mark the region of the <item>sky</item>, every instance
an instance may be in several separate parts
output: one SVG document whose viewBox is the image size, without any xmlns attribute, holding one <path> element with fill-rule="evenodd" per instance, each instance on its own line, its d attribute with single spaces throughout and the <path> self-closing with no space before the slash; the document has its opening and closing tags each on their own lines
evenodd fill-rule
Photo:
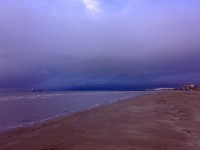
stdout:
<svg viewBox="0 0 200 150">
<path fill-rule="evenodd" d="M 200 0 L 97 0 L 0 0 L 0 90 L 8 90 L 10 89 L 25 90 L 33 88 L 48 90 L 85 90 L 100 89 L 104 90 L 109 89 L 132 89 L 165 86 L 170 86 L 194 83 L 195 84 L 200 84 L 200 20 Z"/>
</svg>

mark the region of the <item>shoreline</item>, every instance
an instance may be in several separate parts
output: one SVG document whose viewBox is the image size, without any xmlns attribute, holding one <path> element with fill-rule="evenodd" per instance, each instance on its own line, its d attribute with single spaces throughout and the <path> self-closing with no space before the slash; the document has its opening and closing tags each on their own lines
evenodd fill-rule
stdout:
<svg viewBox="0 0 200 150">
<path fill-rule="evenodd" d="M 0 135 L 4 133 L 17 130 L 23 128 L 30 128 L 41 124 L 46 123 L 53 121 L 55 121 L 59 119 L 66 118 L 76 113 L 80 113 L 86 111 L 94 109 L 98 107 L 99 107 L 112 104 L 117 103 L 121 101 L 123 101 L 131 98 L 134 99 L 138 97 L 151 94 L 155 93 L 157 92 L 153 92 L 151 93 L 147 93 L 146 95 L 146 93 L 142 95 L 134 96 L 129 96 L 122 98 L 121 98 L 107 102 L 100 104 L 95 105 L 88 108 L 86 108 L 80 109 L 65 113 L 58 114 L 54 116 L 44 119 L 28 123 L 18 125 L 14 126 L 11 126 L 4 129 L 0 129 Z"/>
<path fill-rule="evenodd" d="M 19 149 L 24 150 L 28 149 L 31 150 L 35 149 L 42 150 L 47 149 L 58 150 L 73 149 L 80 150 L 85 149 L 89 150 L 96 149 L 103 149 L 107 150 L 112 149 L 122 150 L 135 149 L 171 149 L 182 149 L 186 150 L 193 149 L 200 149 L 199 136 L 200 138 L 200 100 L 200 92 L 194 92 L 168 91 L 166 92 L 162 92 L 140 96 L 133 99 L 131 98 L 123 100 L 107 105 L 99 106 L 83 112 L 77 112 L 65 117 L 46 122 L 30 127 L 22 128 L 0 134 L 0 149 L 5 150 Z"/>
</svg>

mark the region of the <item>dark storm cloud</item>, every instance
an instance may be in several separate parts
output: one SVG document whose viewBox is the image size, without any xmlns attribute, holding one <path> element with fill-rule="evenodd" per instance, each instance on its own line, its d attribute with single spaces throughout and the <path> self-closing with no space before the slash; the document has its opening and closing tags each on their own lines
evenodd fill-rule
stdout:
<svg viewBox="0 0 200 150">
<path fill-rule="evenodd" d="M 1 0 L 0 5 L 0 88 L 16 88 L 27 89 L 32 88 L 57 89 L 62 88 L 70 89 L 89 86 L 132 86 L 136 85 L 177 84 L 195 82 L 199 81 L 200 70 L 198 66 L 200 62 L 199 56 L 200 52 L 200 19 L 199 2 L 194 0 L 189 2 L 187 1 L 151 1 L 147 0 L 141 1 L 136 0 L 132 1 L 127 0 L 122 2 L 114 0 L 107 1 L 95 0 L 69 0 L 49 1 L 45 0 L 39 1 L 34 0 L 30 1 L 26 0 L 10 1 Z"/>
</svg>

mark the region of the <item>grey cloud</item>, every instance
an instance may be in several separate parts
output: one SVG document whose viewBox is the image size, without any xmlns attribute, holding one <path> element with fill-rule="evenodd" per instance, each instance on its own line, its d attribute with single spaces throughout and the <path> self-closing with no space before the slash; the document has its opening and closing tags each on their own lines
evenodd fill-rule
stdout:
<svg viewBox="0 0 200 150">
<path fill-rule="evenodd" d="M 0 75 L 0 88 L 22 88 L 27 89 L 32 87 L 49 89 L 54 88 L 69 88 L 102 85 L 100 86 L 147 84 L 160 84 L 188 82 L 194 82 L 199 80 L 198 75 L 200 71 L 198 65 L 199 64 L 200 44 L 198 40 L 200 36 L 199 6 L 197 1 L 184 1 L 180 2 L 169 1 L 165 2 L 151 1 L 145 1 L 138 3 L 138 1 L 128 1 L 114 5 L 114 0 L 109 3 L 102 1 L 101 5 L 103 12 L 100 14 L 89 14 L 85 11 L 83 6 L 77 1 L 48 1 L 44 0 L 39 2 L 33 1 L 21 0 L 19 4 L 15 1 L 12 0 L 8 1 L 1 1 L 1 6 L 6 6 L 0 8 L 0 66 L 1 70 Z"/>
</svg>

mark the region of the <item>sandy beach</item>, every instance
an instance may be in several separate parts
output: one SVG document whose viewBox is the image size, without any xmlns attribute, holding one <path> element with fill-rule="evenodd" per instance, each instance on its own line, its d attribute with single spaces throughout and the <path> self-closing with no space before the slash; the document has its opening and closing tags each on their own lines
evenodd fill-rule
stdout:
<svg viewBox="0 0 200 150">
<path fill-rule="evenodd" d="M 200 92 L 190 92 L 172 91 L 170 92 L 163 92 L 141 96 L 137 98 L 124 100 L 116 103 L 98 107 L 94 109 L 73 114 L 64 118 L 59 118 L 55 120 L 35 125 L 36 126 L 30 127 L 22 128 L 0 134 L 0 150 L 200 150 Z"/>
</svg>

